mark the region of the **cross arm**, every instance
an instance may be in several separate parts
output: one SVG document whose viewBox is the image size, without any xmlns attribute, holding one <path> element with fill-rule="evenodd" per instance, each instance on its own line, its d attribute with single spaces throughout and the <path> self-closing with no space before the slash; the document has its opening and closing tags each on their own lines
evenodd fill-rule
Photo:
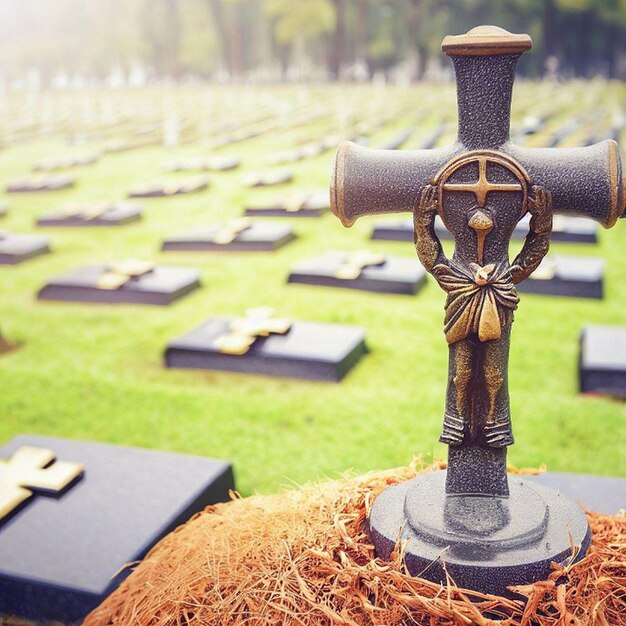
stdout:
<svg viewBox="0 0 626 626">
<path fill-rule="evenodd" d="M 458 150 L 458 146 L 454 146 L 429 150 L 399 151 L 365 148 L 351 142 L 341 142 L 337 151 L 334 169 L 331 179 L 331 210 L 342 222 L 345 226 L 351 226 L 360 216 L 389 213 L 410 212 L 417 206 L 421 190 L 448 160 L 454 156 Z"/>
<path fill-rule="evenodd" d="M 536 149 L 510 145 L 505 151 L 523 165 L 534 185 L 539 185 L 551 192 L 554 213 L 578 215 L 592 219 L 608 228 L 614 225 L 617 219 L 624 216 L 625 207 L 624 173 L 616 141 L 608 140 L 587 147 L 575 148 L 552 148 Z"/>
</svg>

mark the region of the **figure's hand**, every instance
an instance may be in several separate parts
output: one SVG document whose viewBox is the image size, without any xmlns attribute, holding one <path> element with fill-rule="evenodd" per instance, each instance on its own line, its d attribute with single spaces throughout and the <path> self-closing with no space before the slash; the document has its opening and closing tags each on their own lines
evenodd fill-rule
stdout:
<svg viewBox="0 0 626 626">
<path fill-rule="evenodd" d="M 552 200 L 550 192 L 543 187 L 535 185 L 532 189 L 532 195 L 528 201 L 528 210 L 531 216 L 529 232 L 525 239 L 522 249 L 515 259 L 509 270 L 513 284 L 518 284 L 528 277 L 539 265 L 548 252 L 552 227 Z"/>
<path fill-rule="evenodd" d="M 532 195 L 529 199 L 528 204 L 528 210 L 531 216 L 530 225 L 530 232 L 540 237 L 547 237 L 549 242 L 549 236 L 552 229 L 552 200 L 550 191 L 540 186 L 536 185 L 532 187 Z"/>
<path fill-rule="evenodd" d="M 428 184 L 422 189 L 418 206 L 421 213 L 433 213 L 437 211 L 438 198 L 437 187 Z"/>
<path fill-rule="evenodd" d="M 551 207 L 552 203 L 551 195 L 550 191 L 538 185 L 534 185 L 532 188 L 532 195 L 528 201 L 528 210 L 530 214 L 534 216 L 543 214 Z"/>
<path fill-rule="evenodd" d="M 428 272 L 432 272 L 437 279 L 438 274 L 434 270 L 435 266 L 448 263 L 435 230 L 435 221 L 438 204 L 438 191 L 436 186 L 426 185 L 421 191 L 419 201 L 414 211 L 414 240 L 419 259 Z"/>
</svg>

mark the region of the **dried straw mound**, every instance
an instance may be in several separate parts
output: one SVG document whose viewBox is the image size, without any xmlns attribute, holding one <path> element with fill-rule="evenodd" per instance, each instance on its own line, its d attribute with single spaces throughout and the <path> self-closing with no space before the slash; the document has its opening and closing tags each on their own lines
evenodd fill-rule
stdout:
<svg viewBox="0 0 626 626">
<path fill-rule="evenodd" d="M 118 590 L 87 618 L 84 626 L 191 625 L 406 626 L 413 624 L 428 626 L 498 626 L 626 626 L 626 517 L 588 513 L 595 540 L 583 561 L 566 570 L 556 568 L 548 580 L 516 589 L 528 602 L 470 593 L 450 584 L 444 587 L 407 575 L 399 553 L 390 564 L 376 559 L 363 522 L 374 499 L 386 486 L 414 477 L 418 472 L 430 470 L 415 462 L 411 467 L 308 485 L 279 495 L 250 497 L 211 507 L 162 540 Z M 567 575 L 567 583 L 557 586 L 554 581 Z"/>
</svg>

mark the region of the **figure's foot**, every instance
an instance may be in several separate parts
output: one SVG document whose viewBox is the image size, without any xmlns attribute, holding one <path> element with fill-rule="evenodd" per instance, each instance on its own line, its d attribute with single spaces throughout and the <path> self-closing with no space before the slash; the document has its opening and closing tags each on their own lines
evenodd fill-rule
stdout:
<svg viewBox="0 0 626 626">
<path fill-rule="evenodd" d="M 446 414 L 444 418 L 443 430 L 439 440 L 442 443 L 453 446 L 461 444 L 464 438 L 465 426 L 464 420 L 450 415 Z"/>
<path fill-rule="evenodd" d="M 491 424 L 486 424 L 484 430 L 485 438 L 487 443 L 490 447 L 499 448 L 512 445 L 514 442 L 513 436 L 509 420 L 501 422 L 495 422 Z"/>
</svg>

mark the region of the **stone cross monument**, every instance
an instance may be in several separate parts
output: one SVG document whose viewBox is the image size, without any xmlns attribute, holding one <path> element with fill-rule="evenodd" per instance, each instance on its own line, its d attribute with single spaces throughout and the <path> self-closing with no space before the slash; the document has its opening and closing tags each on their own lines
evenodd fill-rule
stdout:
<svg viewBox="0 0 626 626">
<path fill-rule="evenodd" d="M 537 268 L 549 248 L 553 213 L 586 216 L 610 228 L 625 211 L 621 161 L 617 144 L 609 140 L 585 148 L 535 149 L 517 146 L 509 142 L 510 109 L 516 60 L 533 45 L 528 35 L 510 33 L 494 26 L 480 26 L 461 36 L 446 36 L 441 47 L 454 63 L 458 95 L 458 140 L 452 145 L 441 149 L 408 151 L 371 150 L 346 141 L 339 146 L 331 186 L 331 209 L 346 227 L 362 215 L 413 212 L 418 258 L 446 293 L 444 331 L 449 350 L 448 386 L 441 441 L 449 446 L 448 468 L 387 489 L 375 502 L 370 517 L 371 532 L 379 555 L 387 558 L 401 534 L 407 542 L 406 562 L 410 572 L 445 582 L 446 571 L 461 586 L 488 592 L 507 593 L 507 586 L 548 577 L 551 562 L 582 557 L 590 541 L 590 531 L 581 508 L 558 493 L 506 474 L 506 448 L 513 443 L 507 379 L 511 327 L 519 299 L 515 287 Z M 516 223 L 529 212 L 531 228 L 518 255 L 509 262 L 509 243 Z M 455 239 L 454 255 L 447 259 L 433 227 L 438 214 Z M 579 550 L 572 555 L 568 532 Z"/>
</svg>

